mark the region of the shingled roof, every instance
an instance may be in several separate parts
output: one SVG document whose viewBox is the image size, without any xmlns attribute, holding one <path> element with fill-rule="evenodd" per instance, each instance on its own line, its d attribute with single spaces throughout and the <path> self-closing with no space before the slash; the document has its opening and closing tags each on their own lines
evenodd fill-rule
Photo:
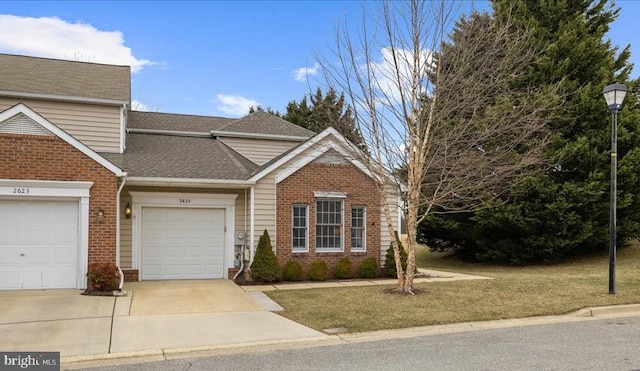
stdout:
<svg viewBox="0 0 640 371">
<path fill-rule="evenodd" d="M 289 122 L 281 118 L 263 111 L 256 111 L 246 116 L 231 123 L 219 131 L 224 132 L 249 133 L 254 134 L 276 135 L 287 136 L 296 136 L 309 138 L 316 134 L 311 131 Z"/>
<path fill-rule="evenodd" d="M 306 138 L 311 137 L 314 133 L 267 113 L 259 111 L 240 119 L 152 112 L 130 111 L 128 115 L 126 149 L 124 154 L 104 154 L 104 156 L 127 172 L 129 176 L 136 177 L 182 178 L 205 179 L 248 180 L 255 172 L 260 167 L 219 140 L 211 132 L 227 132 L 231 137 L 235 133 L 269 135 L 280 136 L 296 136 Z"/>
<path fill-rule="evenodd" d="M 130 102 L 131 75 L 129 66 L 122 66 L 62 60 L 3 54 L 0 54 L 0 91 L 64 97 L 85 98 Z"/>
<path fill-rule="evenodd" d="M 150 112 L 134 111 L 128 111 L 127 128 L 154 130 L 160 130 L 183 131 L 208 133 L 213 130 L 219 130 L 223 128 L 236 120 L 236 119 L 206 116 Z"/>
<path fill-rule="evenodd" d="M 135 177 L 146 177 L 210 179 L 246 180 L 258 166 L 228 147 L 220 141 L 212 138 L 204 137 L 205 138 L 150 134 L 127 134 L 127 148 L 124 154 L 102 154 L 109 160 L 127 172 L 128 176 Z"/>
</svg>

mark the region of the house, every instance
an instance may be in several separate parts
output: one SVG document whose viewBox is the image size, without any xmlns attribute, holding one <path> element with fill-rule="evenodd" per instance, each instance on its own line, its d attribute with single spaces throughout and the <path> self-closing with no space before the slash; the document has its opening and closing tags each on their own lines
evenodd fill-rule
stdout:
<svg viewBox="0 0 640 371">
<path fill-rule="evenodd" d="M 0 54 L 0 245 L 0 289 L 61 288 L 85 288 L 88 263 L 114 262 L 123 270 L 126 280 L 231 279 L 246 261 L 250 261 L 260 236 L 267 229 L 280 264 L 297 259 L 305 268 L 318 257 L 326 260 L 331 267 L 340 257 L 349 256 L 355 264 L 370 256 L 380 262 L 391 240 L 371 176 L 353 154 L 351 145 L 332 127 L 317 134 L 259 110 L 240 119 L 131 111 L 130 67 Z M 383 201 L 393 206 L 393 225 L 399 225 L 398 200 L 395 196 Z"/>
</svg>

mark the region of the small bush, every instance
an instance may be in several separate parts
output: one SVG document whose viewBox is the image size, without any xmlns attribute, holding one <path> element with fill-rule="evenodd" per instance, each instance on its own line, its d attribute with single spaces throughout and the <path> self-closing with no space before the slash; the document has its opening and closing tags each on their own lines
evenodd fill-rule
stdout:
<svg viewBox="0 0 640 371">
<path fill-rule="evenodd" d="M 295 261 L 288 261 L 284 266 L 282 272 L 282 276 L 285 281 L 302 281 L 303 277 L 303 273 L 302 268 L 299 262 Z"/>
<path fill-rule="evenodd" d="M 87 277 L 88 287 L 87 291 L 92 292 L 98 291 L 109 292 L 118 289 L 120 281 L 120 275 L 117 266 L 113 263 L 89 263 L 88 268 Z"/>
<path fill-rule="evenodd" d="M 342 257 L 338 262 L 334 268 L 334 276 L 338 279 L 348 279 L 353 278 L 353 273 L 352 264 L 351 260 L 347 257 Z"/>
<path fill-rule="evenodd" d="M 385 261 L 383 268 L 383 275 L 391 277 L 397 277 L 396 264 L 394 254 L 393 247 L 392 245 L 386 250 Z M 407 263 L 407 254 L 401 242 L 399 242 L 399 247 L 402 269 L 406 271 Z"/>
<path fill-rule="evenodd" d="M 363 260 L 358 266 L 359 277 L 364 278 L 377 278 L 377 263 L 375 257 L 370 257 Z"/>
<path fill-rule="evenodd" d="M 281 278 L 281 273 L 279 264 L 272 248 L 268 231 L 265 229 L 262 236 L 260 238 L 256 250 L 253 262 L 250 267 L 251 271 L 251 279 L 262 282 L 278 282 Z"/>
<path fill-rule="evenodd" d="M 315 259 L 311 264 L 309 270 L 309 278 L 314 281 L 323 281 L 327 279 L 328 270 L 327 263 L 322 259 Z"/>
</svg>

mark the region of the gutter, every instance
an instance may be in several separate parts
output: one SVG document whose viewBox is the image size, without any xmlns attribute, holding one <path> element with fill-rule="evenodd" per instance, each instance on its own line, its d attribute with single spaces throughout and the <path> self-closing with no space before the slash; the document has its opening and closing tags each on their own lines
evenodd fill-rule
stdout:
<svg viewBox="0 0 640 371">
<path fill-rule="evenodd" d="M 21 98 L 49 100 L 73 102 L 80 103 L 88 103 L 119 106 L 128 104 L 128 101 L 123 100 L 99 98 L 60 95 L 50 94 L 32 93 L 1 90 L 0 91 L 0 95 Z"/>
<path fill-rule="evenodd" d="M 155 177 L 128 177 L 128 184 L 132 186 L 155 186 L 178 187 L 190 187 L 213 188 L 237 188 L 244 189 L 255 185 L 255 181 L 243 180 L 217 179 L 191 178 L 177 178 Z"/>
<path fill-rule="evenodd" d="M 309 139 L 309 137 L 297 136 L 292 136 L 272 134 L 246 133 L 242 132 L 238 132 L 216 131 L 210 131 L 210 136 L 217 137 L 232 137 L 237 138 L 260 139 L 271 139 L 287 141 L 296 141 L 301 142 L 305 141 Z"/>
</svg>

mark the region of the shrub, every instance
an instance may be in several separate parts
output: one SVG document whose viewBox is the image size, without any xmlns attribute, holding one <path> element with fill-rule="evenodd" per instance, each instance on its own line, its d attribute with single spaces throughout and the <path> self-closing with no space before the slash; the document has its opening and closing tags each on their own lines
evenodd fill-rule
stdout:
<svg viewBox="0 0 640 371">
<path fill-rule="evenodd" d="M 282 272 L 282 276 L 285 281 L 302 281 L 303 277 L 303 273 L 302 268 L 299 262 L 295 261 L 288 261 L 284 266 Z"/>
<path fill-rule="evenodd" d="M 334 276 L 338 279 L 348 279 L 353 278 L 353 274 L 352 263 L 348 257 L 344 257 L 339 260 L 334 268 Z"/>
<path fill-rule="evenodd" d="M 383 268 L 383 275 L 391 277 L 397 277 L 395 258 L 393 248 L 392 244 L 386 251 L 385 262 Z M 401 242 L 399 242 L 399 247 L 402 269 L 406 271 L 407 263 L 407 254 Z"/>
<path fill-rule="evenodd" d="M 90 263 L 88 266 L 87 278 L 88 284 L 88 292 L 100 291 L 109 292 L 118 289 L 120 281 L 120 275 L 117 266 L 113 263 Z"/>
<path fill-rule="evenodd" d="M 251 271 L 251 278 L 257 281 L 266 282 L 278 282 L 281 278 L 280 267 L 274 252 L 273 252 L 268 231 L 265 229 L 262 236 L 260 238 L 256 250 L 253 262 L 250 267 Z"/>
<path fill-rule="evenodd" d="M 309 270 L 309 278 L 314 281 L 323 281 L 327 279 L 328 270 L 327 263 L 322 259 L 315 259 L 311 264 Z"/>
<path fill-rule="evenodd" d="M 375 278 L 377 275 L 377 263 L 375 257 L 370 257 L 363 260 L 358 266 L 359 277 L 364 278 Z"/>
</svg>

